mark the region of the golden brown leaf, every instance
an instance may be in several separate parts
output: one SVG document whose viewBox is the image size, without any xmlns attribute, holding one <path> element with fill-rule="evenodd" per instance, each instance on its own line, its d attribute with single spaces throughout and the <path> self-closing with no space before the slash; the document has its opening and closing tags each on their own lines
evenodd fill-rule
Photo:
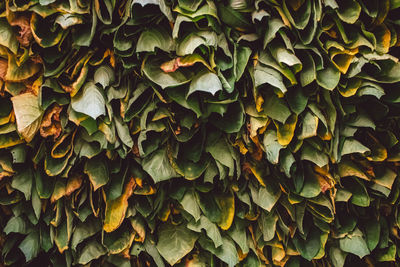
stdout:
<svg viewBox="0 0 400 267">
<path fill-rule="evenodd" d="M 54 140 L 58 138 L 61 133 L 62 129 L 60 121 L 60 112 L 62 111 L 62 107 L 56 104 L 47 110 L 45 114 L 41 123 L 40 130 L 40 132 L 41 136 L 45 138 L 49 136 L 53 136 Z"/>
<path fill-rule="evenodd" d="M 67 196 L 71 195 L 74 191 L 81 187 L 83 179 L 82 180 L 82 175 L 74 175 L 68 179 L 67 185 L 65 191 L 65 195 Z"/>
<path fill-rule="evenodd" d="M 106 206 L 104 224 L 103 229 L 107 232 L 111 232 L 117 229 L 122 223 L 125 218 L 126 211 L 128 207 L 128 199 L 132 194 L 136 184 L 134 178 L 130 178 L 129 182 L 125 186 L 124 192 L 121 196 L 116 199 L 112 200 L 106 202 Z"/>
<path fill-rule="evenodd" d="M 0 58 L 0 79 L 4 81 L 5 79 L 5 78 L 7 72 L 8 66 L 8 61 L 2 58 Z"/>
<path fill-rule="evenodd" d="M 30 17 L 24 16 L 20 16 L 10 21 L 10 25 L 19 27 L 18 35 L 16 37 L 20 44 L 25 47 L 28 47 L 33 38 L 33 37 L 30 24 Z"/>
</svg>

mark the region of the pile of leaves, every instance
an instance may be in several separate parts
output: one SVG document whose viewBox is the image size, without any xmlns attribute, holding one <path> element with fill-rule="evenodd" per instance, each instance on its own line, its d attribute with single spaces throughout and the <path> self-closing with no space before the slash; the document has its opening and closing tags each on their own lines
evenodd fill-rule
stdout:
<svg viewBox="0 0 400 267">
<path fill-rule="evenodd" d="M 389 266 L 400 260 L 400 181 L 398 177 L 400 160 L 400 0 L 1 0 L 0 8 L 0 265 L 63 266 L 316 266 L 373 266 L 386 262 Z"/>
</svg>

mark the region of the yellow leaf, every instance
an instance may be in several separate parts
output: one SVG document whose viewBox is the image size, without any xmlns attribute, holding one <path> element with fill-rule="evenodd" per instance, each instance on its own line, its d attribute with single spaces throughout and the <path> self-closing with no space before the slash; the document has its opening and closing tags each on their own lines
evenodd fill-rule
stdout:
<svg viewBox="0 0 400 267">
<path fill-rule="evenodd" d="M 349 97 L 355 95 L 357 91 L 360 87 L 362 83 L 362 80 L 358 78 L 350 78 L 346 86 L 344 87 L 339 86 L 338 88 L 341 95 L 345 97 Z"/>
<path fill-rule="evenodd" d="M 168 220 L 170 213 L 171 215 L 171 210 L 168 204 L 164 204 L 162 208 L 158 214 L 159 219 L 164 222 L 166 222 Z"/>
<path fill-rule="evenodd" d="M 264 165 L 254 163 L 246 162 L 246 167 L 248 167 L 259 182 L 261 185 L 265 187 L 266 186 L 263 180 L 263 177 L 265 173 L 265 166 L 262 166 Z"/>
<path fill-rule="evenodd" d="M 116 199 L 112 200 L 106 202 L 106 207 L 104 223 L 103 229 L 107 232 L 111 232 L 117 229 L 122 223 L 125 217 L 126 212 L 128 205 L 128 199 L 132 195 L 135 185 L 135 181 L 132 177 L 129 182 L 126 184 L 124 192 L 121 196 Z"/>
<path fill-rule="evenodd" d="M 259 94 L 256 98 L 256 109 L 259 113 L 260 112 L 263 110 L 262 104 L 263 106 L 264 101 L 263 97 L 260 95 Z"/>
<path fill-rule="evenodd" d="M 248 152 L 248 150 L 245 145 L 242 139 L 237 139 L 234 144 L 234 146 L 238 147 L 241 154 L 244 155 Z"/>
<path fill-rule="evenodd" d="M 378 53 L 383 53 L 381 54 L 387 53 L 389 52 L 391 37 L 391 33 L 389 29 L 385 24 L 380 24 L 382 25 L 378 25 L 373 32 L 376 38 L 377 43 L 376 44 L 376 49 Z"/>
<path fill-rule="evenodd" d="M 352 49 L 339 49 L 335 47 L 330 50 L 330 57 L 332 62 L 338 69 L 341 73 L 346 74 L 347 71 L 354 57 L 358 52 L 358 48 Z"/>
<path fill-rule="evenodd" d="M 233 222 L 235 211 L 235 205 L 234 196 L 232 192 L 231 192 L 227 194 L 216 195 L 215 197 L 221 211 L 221 219 L 219 223 L 218 224 L 222 230 L 228 230 L 231 226 Z"/>
<path fill-rule="evenodd" d="M 278 141 L 280 145 L 285 146 L 289 144 L 293 138 L 294 136 L 294 132 L 296 127 L 297 121 L 298 118 L 296 114 L 292 114 L 286 121 L 285 124 L 275 121 L 274 122 L 277 129 L 277 135 Z"/>
</svg>

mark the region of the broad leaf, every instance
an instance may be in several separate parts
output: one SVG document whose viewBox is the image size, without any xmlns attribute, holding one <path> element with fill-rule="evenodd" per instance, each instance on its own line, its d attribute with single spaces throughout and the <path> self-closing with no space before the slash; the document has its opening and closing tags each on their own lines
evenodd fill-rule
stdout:
<svg viewBox="0 0 400 267">
<path fill-rule="evenodd" d="M 159 237 L 157 245 L 157 249 L 161 255 L 169 264 L 173 265 L 176 263 L 193 249 L 198 236 L 195 232 L 187 229 L 185 225 L 173 226 L 175 225 L 169 224 L 162 224 L 158 232 L 159 232 Z"/>
</svg>

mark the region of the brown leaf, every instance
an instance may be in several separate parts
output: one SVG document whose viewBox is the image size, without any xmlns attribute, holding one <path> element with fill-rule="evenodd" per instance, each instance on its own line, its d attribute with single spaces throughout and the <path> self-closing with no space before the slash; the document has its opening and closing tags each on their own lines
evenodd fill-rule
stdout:
<svg viewBox="0 0 400 267">
<path fill-rule="evenodd" d="M 313 168 L 318 182 L 320 186 L 322 192 L 325 193 L 325 192 L 333 187 L 335 183 L 334 180 L 333 176 L 329 173 L 329 168 L 330 167 L 326 166 L 322 168 L 315 165 Z"/>
<path fill-rule="evenodd" d="M 65 195 L 68 196 L 72 194 L 73 192 L 81 187 L 83 179 L 82 180 L 82 175 L 74 175 L 68 179 L 67 185 L 65 191 Z"/>
<path fill-rule="evenodd" d="M 303 4 L 304 4 L 305 0 L 288 0 L 287 3 L 294 11 L 298 11 Z"/>
<path fill-rule="evenodd" d="M 263 156 L 263 152 L 260 144 L 258 136 L 254 136 L 256 137 L 251 137 L 251 139 L 255 145 L 253 148 L 249 148 L 249 151 L 252 157 L 257 161 L 261 161 Z"/>
<path fill-rule="evenodd" d="M 333 185 L 326 180 L 326 178 L 318 174 L 316 174 L 317 180 L 320 186 L 321 190 L 322 193 L 326 193 L 325 192 L 333 187 Z"/>
<path fill-rule="evenodd" d="M 53 136 L 54 139 L 58 138 L 62 130 L 61 124 L 60 121 L 60 112 L 62 111 L 62 107 L 56 104 L 52 107 L 52 108 L 48 109 L 45 114 L 41 123 L 40 130 L 40 132 L 41 136 L 45 138 L 49 136 Z"/>
<path fill-rule="evenodd" d="M 43 60 L 40 55 L 36 54 L 34 56 L 33 54 L 30 58 L 33 63 L 39 64 L 43 64 Z"/>
<path fill-rule="evenodd" d="M 176 71 L 179 67 L 188 67 L 192 66 L 197 62 L 195 61 L 185 61 L 182 62 L 182 58 L 180 57 L 173 59 L 162 64 L 160 67 L 164 72 L 168 73 Z M 185 59 L 186 58 L 183 58 L 184 61 Z"/>
<path fill-rule="evenodd" d="M 161 65 L 160 67 L 164 72 L 168 73 L 176 71 L 179 67 L 178 61 L 177 59 L 173 59 L 171 60 L 166 62 Z"/>
<path fill-rule="evenodd" d="M 10 25 L 19 27 L 19 33 L 16 37 L 20 44 L 25 47 L 28 47 L 33 38 L 33 37 L 30 25 L 30 17 L 24 16 L 20 16 L 10 21 Z"/>
<path fill-rule="evenodd" d="M 137 140 L 134 141 L 134 146 L 132 148 L 132 152 L 136 157 L 140 158 L 140 154 Z"/>
<path fill-rule="evenodd" d="M 8 66 L 8 61 L 2 58 L 0 58 L 0 79 L 4 81 L 5 79 L 5 78 L 7 72 Z"/>
</svg>

